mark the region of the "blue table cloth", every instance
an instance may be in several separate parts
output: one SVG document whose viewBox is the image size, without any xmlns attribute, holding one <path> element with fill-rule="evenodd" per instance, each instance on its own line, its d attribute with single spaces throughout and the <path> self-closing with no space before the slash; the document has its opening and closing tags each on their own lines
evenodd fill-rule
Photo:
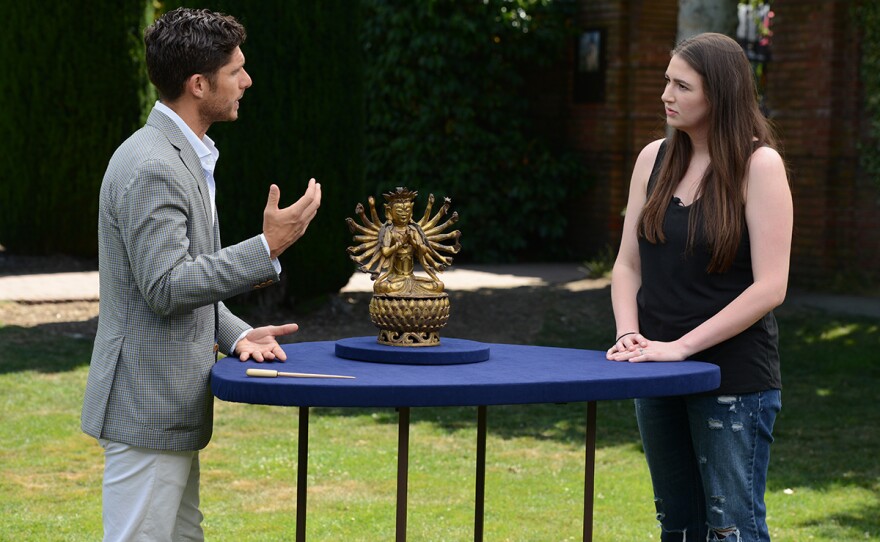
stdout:
<svg viewBox="0 0 880 542">
<path fill-rule="evenodd" d="M 286 362 L 241 362 L 235 358 L 223 358 L 213 366 L 211 385 L 215 396 L 225 401 L 284 406 L 370 407 L 472 406 L 487 405 L 574 402 L 690 394 L 709 391 L 720 386 L 720 372 L 718 366 L 700 362 L 675 362 L 629 363 L 607 361 L 603 352 L 575 349 L 489 343 L 490 355 L 488 360 L 476 363 L 445 365 L 417 365 L 377 363 L 345 359 L 335 356 L 335 341 L 283 344 L 288 357 Z M 349 375 L 356 379 L 259 378 L 246 376 L 245 370 L 254 367 L 281 371 Z"/>
</svg>

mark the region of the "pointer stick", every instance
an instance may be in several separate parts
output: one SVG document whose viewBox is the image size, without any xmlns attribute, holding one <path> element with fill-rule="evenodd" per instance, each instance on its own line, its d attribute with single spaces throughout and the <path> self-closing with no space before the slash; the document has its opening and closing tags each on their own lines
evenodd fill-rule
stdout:
<svg viewBox="0 0 880 542">
<path fill-rule="evenodd" d="M 327 374 L 303 373 L 293 372 L 282 372 L 274 370 L 250 368 L 246 370 L 246 376 L 257 377 L 267 377 L 271 378 L 278 377 L 314 378 L 326 378 L 349 379 L 354 379 L 355 377 L 351 376 L 347 376 Z"/>
</svg>

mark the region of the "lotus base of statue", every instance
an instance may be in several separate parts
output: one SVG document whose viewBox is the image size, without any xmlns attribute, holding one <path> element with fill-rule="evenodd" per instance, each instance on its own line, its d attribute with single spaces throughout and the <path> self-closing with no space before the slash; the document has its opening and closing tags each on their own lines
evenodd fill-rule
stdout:
<svg viewBox="0 0 880 542">
<path fill-rule="evenodd" d="M 380 330 L 377 341 L 383 345 L 416 347 L 425 346 L 435 346 L 440 344 L 440 330 L 448 323 L 450 306 L 448 294 L 444 293 L 438 295 L 421 297 L 385 295 L 374 294 L 371 299 L 369 309 L 371 321 Z"/>
</svg>

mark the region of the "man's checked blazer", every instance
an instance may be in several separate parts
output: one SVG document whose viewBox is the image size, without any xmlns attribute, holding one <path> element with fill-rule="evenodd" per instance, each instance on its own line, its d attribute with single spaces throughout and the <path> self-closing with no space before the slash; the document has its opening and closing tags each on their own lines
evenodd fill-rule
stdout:
<svg viewBox="0 0 880 542">
<path fill-rule="evenodd" d="M 220 300 L 279 280 L 259 235 L 227 248 L 221 248 L 218 224 L 213 224 L 209 191 L 199 158 L 177 125 L 161 111 L 153 110 L 146 124 L 117 149 L 110 161 L 101 186 L 98 231 L 99 243 L 100 307 L 98 328 L 87 382 L 81 421 L 83 431 L 92 436 L 152 449 L 181 451 L 205 448 L 212 434 L 213 398 L 208 382 L 215 357 L 215 337 L 221 351 L 229 352 L 238 336 L 249 326 L 226 308 Z"/>
</svg>

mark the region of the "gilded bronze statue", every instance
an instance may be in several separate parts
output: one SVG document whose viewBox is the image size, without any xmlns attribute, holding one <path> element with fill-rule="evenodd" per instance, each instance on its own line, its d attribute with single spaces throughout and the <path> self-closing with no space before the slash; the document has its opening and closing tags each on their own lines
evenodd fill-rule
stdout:
<svg viewBox="0 0 880 542">
<path fill-rule="evenodd" d="M 379 219 L 373 196 L 368 198 L 370 213 L 368 218 L 362 204 L 358 203 L 355 210 L 363 225 L 359 225 L 351 218 L 346 218 L 349 228 L 359 245 L 348 248 L 348 253 L 360 271 L 369 273 L 374 281 L 370 312 L 372 321 L 380 330 L 378 342 L 398 346 L 431 346 L 439 344 L 439 330 L 447 323 L 449 310 L 448 296 L 444 291 L 444 285 L 437 274 L 452 264 L 452 256 L 443 254 L 457 254 L 460 249 L 460 231 L 443 233 L 459 219 L 455 211 L 444 223 L 440 223 L 449 211 L 451 200 L 445 197 L 443 205 L 432 218 L 431 213 L 434 201 L 433 193 L 429 197 L 424 214 L 418 222 L 413 220 L 414 203 L 418 193 L 399 186 L 395 191 L 384 194 L 385 222 Z M 415 273 L 417 262 L 428 276 L 422 276 Z"/>
</svg>

